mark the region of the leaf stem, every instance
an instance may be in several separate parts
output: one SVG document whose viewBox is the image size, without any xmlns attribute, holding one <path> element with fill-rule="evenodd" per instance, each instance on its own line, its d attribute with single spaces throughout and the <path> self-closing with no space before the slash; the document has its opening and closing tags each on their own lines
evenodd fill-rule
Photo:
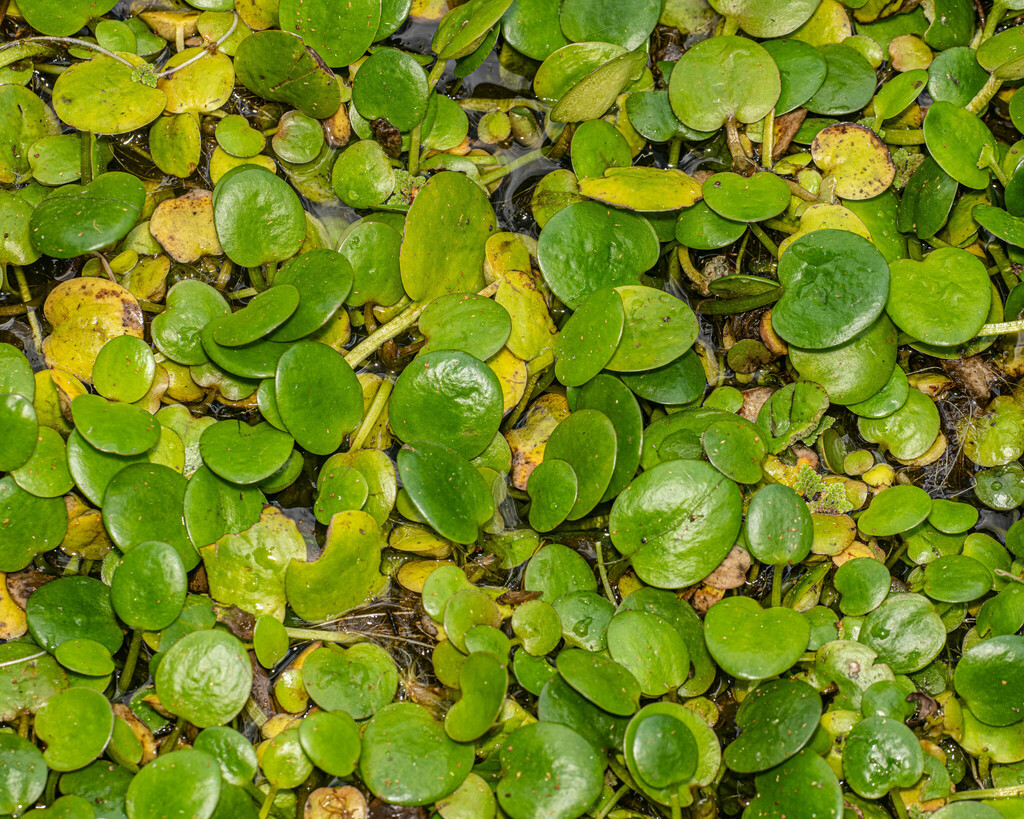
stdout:
<svg viewBox="0 0 1024 819">
<path fill-rule="evenodd" d="M 791 194 L 805 201 L 812 202 L 817 202 L 819 198 L 794 181 L 784 179 L 790 190 Z"/>
<path fill-rule="evenodd" d="M 266 795 L 259 811 L 259 819 L 267 819 L 274 799 L 277 795 L 278 789 L 277 785 L 272 785 Z"/>
<path fill-rule="evenodd" d="M 501 179 L 512 172 L 539 159 L 546 158 L 546 154 L 543 148 L 538 148 L 523 155 L 511 161 L 507 164 L 493 170 L 486 174 L 482 175 L 479 181 L 481 184 L 486 186 Z"/>
<path fill-rule="evenodd" d="M 93 170 L 94 154 L 96 142 L 94 133 L 90 131 L 82 131 L 81 136 L 80 177 L 81 184 L 84 186 L 92 182 L 93 176 Z"/>
<path fill-rule="evenodd" d="M 773 569 L 773 575 L 771 593 L 771 606 L 775 608 L 782 606 L 782 589 L 785 564 L 776 564 Z"/>
<path fill-rule="evenodd" d="M 991 145 L 985 145 L 977 163 L 977 167 L 982 169 L 987 168 L 997 179 L 1004 188 L 1008 185 L 1009 179 L 1003 170 L 997 157 Z"/>
<path fill-rule="evenodd" d="M 384 379 L 379 386 L 364 418 L 352 437 L 348 452 L 354 452 L 362 448 L 381 415 L 393 389 L 393 384 L 389 379 Z"/>
<path fill-rule="evenodd" d="M 406 331 L 415 324 L 423 311 L 429 305 L 430 299 L 413 303 L 392 320 L 381 326 L 362 341 L 345 356 L 347 362 L 354 369 L 364 362 L 386 342 Z"/>
<path fill-rule="evenodd" d="M 895 549 L 885 562 L 886 568 L 890 569 L 897 564 L 897 563 L 906 551 L 907 547 L 906 541 L 903 541 L 898 548 Z"/>
<path fill-rule="evenodd" d="M 780 299 L 784 288 L 780 287 L 763 294 L 726 300 L 712 299 L 701 302 L 696 310 L 703 315 L 732 315 L 745 312 L 772 304 Z"/>
<path fill-rule="evenodd" d="M 623 784 L 613 793 L 609 797 L 594 816 L 594 819 L 605 819 L 610 812 L 625 794 L 632 790 L 628 784 Z"/>
<path fill-rule="evenodd" d="M 975 337 L 978 338 L 997 335 L 1007 335 L 1017 333 L 1024 332 L 1024 320 L 1017 320 L 1015 321 L 989 324 L 983 325 L 979 332 Z"/>
<path fill-rule="evenodd" d="M 672 819 L 682 819 L 682 815 L 681 810 L 678 792 L 674 790 L 670 794 L 671 815 Z"/>
<path fill-rule="evenodd" d="M 1007 5 L 1001 0 L 994 0 L 993 4 L 985 23 L 978 46 L 995 34 L 996 29 L 1007 11 Z"/>
<path fill-rule="evenodd" d="M 1011 798 L 1024 796 L 1024 785 L 1016 785 L 994 788 L 982 789 L 959 792 L 946 798 L 950 802 L 986 799 Z"/>
<path fill-rule="evenodd" d="M 68 37 L 42 36 L 37 36 L 15 41 L 12 45 L 28 42 L 54 42 L 83 48 L 97 52 L 107 57 L 115 60 L 132 69 L 137 67 L 126 59 L 115 53 L 94 43 L 76 38 Z"/>
<path fill-rule="evenodd" d="M 794 234 L 798 231 L 798 227 L 790 223 L 780 219 L 771 219 L 763 221 L 764 226 L 790 235 Z"/>
<path fill-rule="evenodd" d="M 602 584 L 605 595 L 614 606 L 618 605 L 618 601 L 612 588 L 609 580 L 604 558 L 604 544 L 599 542 L 596 547 L 597 568 Z"/>
<path fill-rule="evenodd" d="M 411 130 L 410 137 L 408 171 L 412 176 L 416 176 L 419 170 L 420 156 L 420 144 L 422 121 Z M 443 74 L 447 64 L 447 60 L 437 59 L 427 78 L 428 96 L 433 90 Z"/>
<path fill-rule="evenodd" d="M 682 137 L 677 135 L 671 139 L 669 148 L 668 167 L 671 168 L 677 168 L 680 157 L 682 144 Z"/>
<path fill-rule="evenodd" d="M 774 136 L 774 109 L 770 109 L 768 113 L 763 120 L 762 140 L 760 152 L 761 166 L 768 170 L 772 167 L 772 159 L 775 141 Z"/>
<path fill-rule="evenodd" d="M 126 658 L 124 666 L 118 678 L 117 689 L 117 695 L 122 695 L 128 690 L 136 667 L 140 651 L 142 639 L 142 630 L 136 627 L 133 631 L 128 654 Z"/>
<path fill-rule="evenodd" d="M 907 811 L 902 799 L 899 794 L 898 789 L 894 789 L 888 794 L 895 810 L 898 819 L 909 819 Z"/>
<path fill-rule="evenodd" d="M 162 742 L 157 756 L 163 756 L 174 750 L 184 730 L 186 723 L 183 717 L 179 717 L 176 722 L 172 731 Z"/>
<path fill-rule="evenodd" d="M 918 145 L 926 143 L 923 129 L 894 129 L 885 132 L 884 142 L 888 144 L 901 145 Z"/>
<path fill-rule="evenodd" d="M 290 639 L 318 641 L 347 644 L 362 642 L 362 635 L 339 631 L 332 631 L 320 629 L 314 629 L 286 627 L 285 631 Z"/>
<path fill-rule="evenodd" d="M 1004 81 L 996 77 L 992 74 L 970 102 L 965 107 L 966 110 L 976 115 L 980 115 L 985 108 L 1001 87 Z"/>
<path fill-rule="evenodd" d="M 747 225 L 751 231 L 766 249 L 777 259 L 779 256 L 779 248 L 756 223 L 751 222 Z"/>
<path fill-rule="evenodd" d="M 42 350 L 43 338 L 40 324 L 36 315 L 35 308 L 29 305 L 31 301 L 31 293 L 24 272 L 20 266 L 16 265 L 12 265 L 21 298 L 27 307 L 27 317 L 31 330 L 37 353 L 42 354 Z"/>
<path fill-rule="evenodd" d="M 0 662 L 0 669 L 35 660 L 47 655 L 47 652 L 43 651 L 28 656 L 11 660 Z"/>
<path fill-rule="evenodd" d="M 97 251 L 93 251 L 88 255 L 90 255 L 98 259 L 106 275 L 111 282 L 117 283 L 117 280 L 107 260 L 103 254 Z"/>
<path fill-rule="evenodd" d="M 536 372 L 529 372 L 527 383 L 525 387 L 523 395 L 512 412 L 503 424 L 503 429 L 507 430 L 512 429 L 519 420 L 526 408 L 532 395 L 532 393 L 538 382 L 546 367 L 538 369 Z"/>
<path fill-rule="evenodd" d="M 216 52 L 225 41 L 232 36 L 237 27 L 239 20 L 237 12 L 233 12 L 233 20 L 231 25 L 225 34 L 212 44 L 206 47 L 199 53 L 178 65 L 170 69 L 160 71 L 156 76 L 162 78 L 168 77 L 181 70 L 193 64 L 208 54 Z M 182 50 L 179 46 L 178 51 Z"/>
</svg>

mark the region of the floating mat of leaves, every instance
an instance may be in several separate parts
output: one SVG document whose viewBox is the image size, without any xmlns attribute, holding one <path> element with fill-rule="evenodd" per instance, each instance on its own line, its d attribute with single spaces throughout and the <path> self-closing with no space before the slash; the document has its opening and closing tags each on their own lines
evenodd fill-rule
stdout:
<svg viewBox="0 0 1024 819">
<path fill-rule="evenodd" d="M 980 818 L 1024 813 L 1024 363 L 1024 31 L 1021 0 L 886 3 L 872 0 L 188 0 L 182 3 L 18 0 L 0 13 L 0 815 L 79 819 L 383 819 Z"/>
</svg>

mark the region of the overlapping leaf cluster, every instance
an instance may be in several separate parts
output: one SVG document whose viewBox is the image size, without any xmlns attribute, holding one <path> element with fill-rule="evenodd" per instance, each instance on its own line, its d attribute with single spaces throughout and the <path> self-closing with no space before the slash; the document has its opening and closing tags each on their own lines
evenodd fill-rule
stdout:
<svg viewBox="0 0 1024 819">
<path fill-rule="evenodd" d="M 1024 244 L 1024 38 L 1019 1 L 868 0 L 214 0 L 11 0 L 0 20 L 0 447 L 0 814 L 81 819 L 423 816 L 445 819 L 629 819 L 640 816 L 1015 817 L 1024 810 L 1024 558 L 1024 396 L 1020 395 Z"/>
</svg>

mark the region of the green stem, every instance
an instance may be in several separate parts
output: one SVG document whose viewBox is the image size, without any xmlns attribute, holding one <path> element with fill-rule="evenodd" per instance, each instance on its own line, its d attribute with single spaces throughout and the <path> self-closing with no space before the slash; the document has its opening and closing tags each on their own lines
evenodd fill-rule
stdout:
<svg viewBox="0 0 1024 819">
<path fill-rule="evenodd" d="M 416 176 L 419 170 L 420 152 L 421 123 L 417 123 L 410 133 L 410 140 L 408 170 L 411 176 Z M 428 95 L 432 91 L 443 74 L 448 61 L 438 59 L 427 77 Z"/>
<path fill-rule="evenodd" d="M 988 324 L 984 325 L 978 333 L 976 338 L 999 335 L 1006 335 L 1024 332 L 1024 320 L 1018 320 L 1016 321 Z"/>
<path fill-rule="evenodd" d="M 625 794 L 631 790 L 628 785 L 624 784 L 613 793 L 610 796 L 594 815 L 594 819 L 605 819 L 610 812 Z"/>
<path fill-rule="evenodd" d="M 520 418 L 525 410 L 528 404 L 533 391 L 541 376 L 546 368 L 542 368 L 535 372 L 530 372 L 528 376 L 528 380 L 522 397 L 513 411 L 503 425 L 504 429 L 508 430 L 513 428 Z"/>
<path fill-rule="evenodd" d="M 58 771 L 50 770 L 48 776 L 45 789 L 44 798 L 46 805 L 52 805 L 56 798 L 56 792 L 59 778 L 61 774 Z"/>
<path fill-rule="evenodd" d="M 618 779 L 633 790 L 639 793 L 642 792 L 627 769 L 612 755 L 608 761 L 608 766 Z"/>
<path fill-rule="evenodd" d="M 488 173 L 481 176 L 480 183 L 486 186 L 501 179 L 513 171 L 530 164 L 540 159 L 547 158 L 544 149 L 539 148 L 531 151 Z"/>
<path fill-rule="evenodd" d="M 251 287 L 242 289 L 226 294 L 227 298 L 235 300 L 238 300 L 246 298 L 250 298 L 258 294 L 258 291 L 254 288 Z"/>
<path fill-rule="evenodd" d="M 142 640 L 142 629 L 136 628 L 133 632 L 128 654 L 126 658 L 125 664 L 119 676 L 117 686 L 117 695 L 122 695 L 128 690 L 136 667 L 140 651 Z"/>
<path fill-rule="evenodd" d="M 81 184 L 84 185 L 90 184 L 93 178 L 94 154 L 96 142 L 95 134 L 90 131 L 83 131 L 80 136 L 81 140 L 80 170 L 81 178 Z"/>
<path fill-rule="evenodd" d="M 1002 787 L 983 789 L 959 792 L 947 797 L 947 801 L 951 802 L 971 800 L 990 799 L 1011 798 L 1024 796 L 1024 785 Z"/>
<path fill-rule="evenodd" d="M 226 40 L 230 38 L 238 26 L 239 18 L 237 12 L 233 12 L 233 22 L 226 33 L 210 46 L 205 48 L 199 53 L 194 56 L 170 69 L 164 70 L 158 73 L 157 76 L 162 78 L 170 76 L 179 71 L 193 64 L 210 53 L 214 53 Z"/>
<path fill-rule="evenodd" d="M 16 41 L 13 45 L 20 43 L 31 42 L 54 42 L 66 45 L 70 45 L 94 51 L 119 62 L 132 69 L 136 67 L 130 62 L 124 58 L 94 43 L 75 38 L 67 37 L 43 36 L 38 36 Z"/>
<path fill-rule="evenodd" d="M 261 292 L 266 290 L 268 286 L 260 267 L 253 267 L 248 268 L 249 280 L 252 287 L 256 292 Z"/>
<path fill-rule="evenodd" d="M 611 586 L 604 560 L 604 547 L 602 543 L 598 543 L 596 547 L 596 552 L 598 572 L 601 580 L 605 595 L 614 606 L 618 606 L 618 601 Z"/>
<path fill-rule="evenodd" d="M 735 265 L 736 269 L 735 274 L 742 274 L 742 264 L 749 239 L 749 233 L 744 233 L 737 253 Z"/>
<path fill-rule="evenodd" d="M 81 561 L 78 556 L 72 556 L 68 561 L 63 570 L 62 576 L 69 577 L 77 575 Z"/>
<path fill-rule="evenodd" d="M 224 290 L 227 286 L 234 269 L 234 264 L 229 260 L 225 260 L 218 272 L 218 276 L 214 285 L 217 290 Z"/>
<path fill-rule="evenodd" d="M 690 250 L 685 247 L 679 247 L 677 256 L 682 269 L 690 280 L 704 296 L 710 295 L 706 280 L 702 274 L 695 266 L 690 255 Z"/>
<path fill-rule="evenodd" d="M 363 639 L 362 635 L 358 635 L 348 632 L 286 627 L 285 631 L 290 639 L 318 641 L 346 644 L 361 642 Z"/>
<path fill-rule="evenodd" d="M 993 36 L 1007 9 L 1006 4 L 1000 0 L 995 0 L 990 11 L 980 38 L 978 45 Z"/>
<path fill-rule="evenodd" d="M 898 130 L 890 130 L 886 131 L 884 140 L 887 144 L 902 145 L 919 145 L 925 143 L 924 132 L 922 129 L 902 129 Z"/>
<path fill-rule="evenodd" d="M 990 145 L 986 146 L 978 163 L 979 168 L 988 168 L 1004 188 L 1008 185 L 1009 179 L 1003 170 Z"/>
<path fill-rule="evenodd" d="M 758 295 L 725 300 L 709 300 L 699 303 L 697 310 L 703 315 L 731 315 L 742 313 L 772 304 L 782 297 L 782 287 L 770 292 Z"/>
<path fill-rule="evenodd" d="M 670 795 L 671 815 L 672 819 L 682 819 L 682 816 L 678 792 L 673 790 Z"/>
<path fill-rule="evenodd" d="M 756 223 L 751 222 L 748 226 L 751 231 L 758 239 L 765 248 L 777 259 L 779 256 L 779 248 Z"/>
<path fill-rule="evenodd" d="M 274 799 L 277 795 L 278 789 L 277 785 L 272 785 L 265 797 L 259 812 L 259 819 L 267 819 Z"/>
<path fill-rule="evenodd" d="M 166 309 L 166 305 L 140 299 L 138 301 L 141 309 L 145 312 L 155 314 L 163 313 Z"/>
<path fill-rule="evenodd" d="M 763 221 L 764 226 L 772 229 L 781 232 L 791 235 L 796 233 L 799 229 L 797 226 L 785 221 L 778 219 L 771 219 Z"/>
<path fill-rule="evenodd" d="M 36 348 L 37 352 L 41 353 L 43 340 L 41 328 L 34 307 L 27 306 L 27 316 Z M 16 265 L 12 265 L 20 295 L 23 302 L 27 305 L 31 302 L 31 293 L 24 272 L 20 266 Z"/>
<path fill-rule="evenodd" d="M 736 122 L 735 117 L 730 117 L 726 122 L 726 132 L 727 144 L 735 167 L 741 167 L 746 163 L 749 158 L 739 134 Z"/>
<path fill-rule="evenodd" d="M 668 263 L 668 272 L 670 280 L 680 288 L 682 283 L 680 255 L 676 248 L 672 248 L 669 252 Z"/>
<path fill-rule="evenodd" d="M 1003 248 L 998 244 L 994 242 L 987 247 L 989 253 L 995 262 L 999 273 L 1009 291 L 1020 281 L 1018 277 L 1013 271 L 1013 266 Z"/>
<path fill-rule="evenodd" d="M 183 718 L 179 717 L 175 724 L 171 734 L 163 740 L 159 749 L 158 756 L 164 756 L 174 750 L 184 730 L 186 722 Z"/>
<path fill-rule="evenodd" d="M 495 112 L 509 112 L 512 108 L 521 107 L 541 112 L 548 110 L 547 106 L 538 101 L 517 97 L 508 99 L 474 98 L 468 98 L 456 101 L 463 110 L 488 113 Z"/>
<path fill-rule="evenodd" d="M 805 201 L 812 202 L 818 202 L 818 197 L 810 192 L 794 181 L 784 179 L 790 190 L 791 194 Z"/>
<path fill-rule="evenodd" d="M 431 301 L 427 300 L 413 303 L 395 318 L 378 328 L 344 356 L 353 370 L 375 353 L 383 344 L 404 332 L 414 325 L 423 311 Z"/>
<path fill-rule="evenodd" d="M 607 529 L 609 522 L 609 515 L 599 515 L 565 523 L 554 530 L 558 535 L 592 533 L 596 530 Z"/>
<path fill-rule="evenodd" d="M 994 74 L 989 77 L 985 84 L 965 107 L 965 109 L 976 115 L 980 115 L 1001 87 L 1004 81 L 998 78 L 997 79 Z"/>
<path fill-rule="evenodd" d="M 885 564 L 886 568 L 892 569 L 904 554 L 907 548 L 907 542 L 903 541 L 898 548 L 896 548 L 886 561 Z"/>
<path fill-rule="evenodd" d="M 778 564 L 774 566 L 771 593 L 771 606 L 775 608 L 782 606 L 782 588 L 783 582 L 784 564 Z"/>
<path fill-rule="evenodd" d="M 680 158 L 682 143 L 682 137 L 676 136 L 672 138 L 669 149 L 668 168 L 676 168 Z"/>
<path fill-rule="evenodd" d="M 724 36 L 736 34 L 739 29 L 739 23 L 737 18 L 726 17 L 723 22 L 720 36 Z"/>
<path fill-rule="evenodd" d="M 895 810 L 896 816 L 900 819 L 909 819 L 907 811 L 902 799 L 899 795 L 898 790 L 894 789 L 888 794 Z"/>
<path fill-rule="evenodd" d="M 385 379 L 381 383 L 363 420 L 351 439 L 349 452 L 357 451 L 362 447 L 377 422 L 386 405 L 393 388 L 393 383 Z"/>
<path fill-rule="evenodd" d="M 762 140 L 760 155 L 761 164 L 765 169 L 769 169 L 773 166 L 772 156 L 774 152 L 774 109 L 770 109 L 763 121 Z"/>
</svg>

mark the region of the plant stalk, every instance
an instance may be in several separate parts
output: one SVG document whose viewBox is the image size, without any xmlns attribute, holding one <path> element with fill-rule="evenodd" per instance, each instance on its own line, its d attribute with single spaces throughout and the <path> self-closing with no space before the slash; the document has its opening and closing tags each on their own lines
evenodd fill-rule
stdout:
<svg viewBox="0 0 1024 819">
<path fill-rule="evenodd" d="M 680 159 L 682 143 L 682 138 L 679 136 L 674 136 L 671 141 L 669 147 L 668 168 L 676 168 Z"/>
<path fill-rule="evenodd" d="M 158 752 L 158 756 L 164 756 L 174 750 L 185 728 L 186 722 L 183 717 L 179 717 L 175 724 L 171 734 L 162 741 L 160 748 Z"/>
<path fill-rule="evenodd" d="M 751 231 L 758 239 L 765 248 L 777 259 L 779 256 L 779 248 L 756 223 L 752 222 L 747 225 Z"/>
<path fill-rule="evenodd" d="M 381 383 L 363 420 L 353 436 L 349 448 L 349 452 L 354 452 L 362 448 L 381 415 L 393 389 L 393 383 L 385 378 Z"/>
<path fill-rule="evenodd" d="M 763 121 L 762 142 L 760 152 L 761 165 L 766 169 L 771 169 L 773 163 L 772 158 L 774 152 L 775 140 L 774 126 L 775 122 L 774 109 L 770 109 Z"/>
<path fill-rule="evenodd" d="M 42 348 L 43 340 L 41 326 L 36 315 L 35 308 L 29 304 L 31 301 L 31 293 L 24 272 L 20 266 L 16 265 L 12 265 L 20 295 L 27 308 L 27 316 L 37 353 L 42 354 Z"/>
<path fill-rule="evenodd" d="M 771 605 L 774 609 L 782 606 L 782 591 L 784 568 L 784 564 L 776 564 L 773 569 L 773 576 L 771 592 Z"/>
<path fill-rule="evenodd" d="M 278 789 L 277 785 L 272 785 L 266 795 L 259 811 L 259 819 L 267 819 L 274 799 L 277 795 Z"/>
<path fill-rule="evenodd" d="M 413 303 L 392 320 L 380 327 L 353 348 L 345 357 L 350 366 L 354 369 L 373 355 L 383 344 L 399 335 L 415 325 L 419 317 L 430 301 L 426 300 Z"/>
<path fill-rule="evenodd" d="M 993 4 L 985 23 L 978 45 L 993 36 L 999 24 L 1002 20 L 1007 10 L 1006 4 L 1000 0 L 994 0 Z"/>
<path fill-rule="evenodd" d="M 994 75 L 990 75 L 984 86 L 979 90 L 975 96 L 965 107 L 965 109 L 976 115 L 980 115 L 985 108 L 1001 87 L 1004 81 L 995 77 Z M 995 16 L 991 15 L 990 19 Z"/>
<path fill-rule="evenodd" d="M 889 130 L 885 132 L 884 142 L 888 144 L 901 145 L 918 145 L 926 143 L 923 129 L 899 129 L 897 130 Z"/>
<path fill-rule="evenodd" d="M 488 173 L 481 176 L 480 180 L 480 184 L 487 186 L 501 179 L 515 170 L 530 164 L 539 159 L 546 158 L 546 154 L 543 148 L 538 148 L 523 155 L 511 161 L 507 164 L 493 170 Z"/>
<path fill-rule="evenodd" d="M 362 641 L 362 635 L 354 634 L 349 632 L 333 631 L 318 629 L 311 629 L 286 627 L 285 631 L 291 639 L 318 641 L 346 644 L 358 643 Z"/>
<path fill-rule="evenodd" d="M 142 629 L 136 628 L 133 631 L 128 654 L 126 658 L 125 664 L 118 678 L 117 689 L 117 695 L 122 695 L 128 690 L 136 667 L 140 651 L 142 639 Z"/>
</svg>

